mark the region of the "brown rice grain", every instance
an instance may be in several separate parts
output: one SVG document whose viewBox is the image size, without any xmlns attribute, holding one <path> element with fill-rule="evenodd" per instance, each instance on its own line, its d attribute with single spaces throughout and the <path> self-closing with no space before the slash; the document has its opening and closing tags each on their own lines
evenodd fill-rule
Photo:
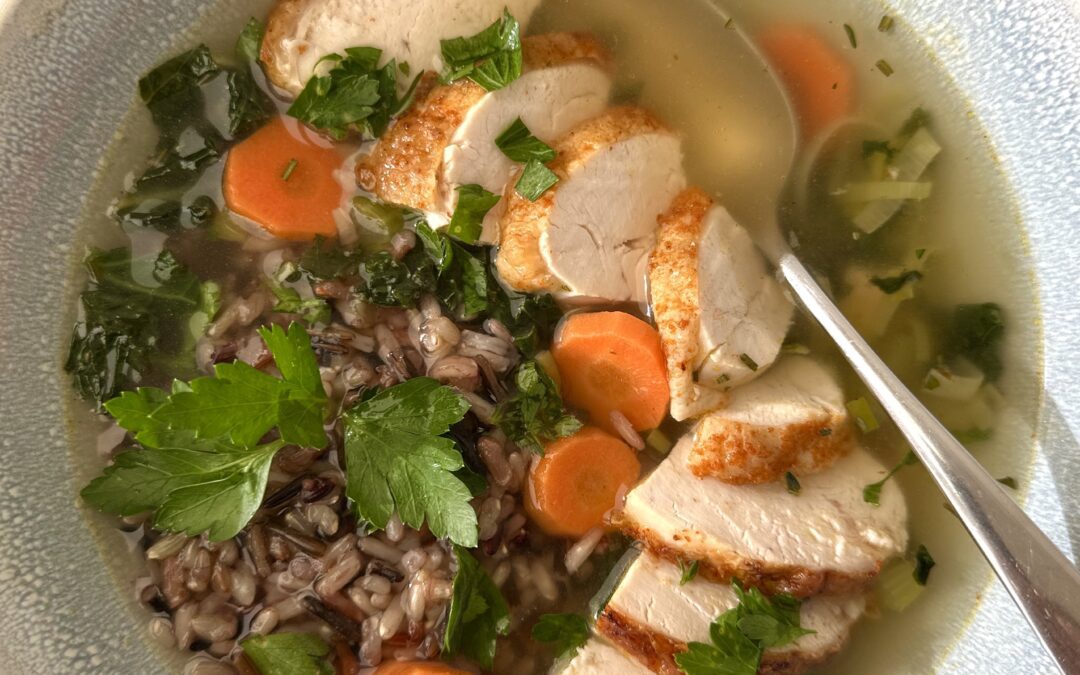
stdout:
<svg viewBox="0 0 1080 675">
<path fill-rule="evenodd" d="M 371 556 L 396 565 L 400 561 L 403 554 L 401 550 L 383 542 L 376 538 L 368 536 L 359 540 L 359 549 L 364 553 Z"/>
<path fill-rule="evenodd" d="M 151 560 L 163 560 L 171 557 L 179 553 L 188 543 L 188 539 L 184 534 L 177 533 L 164 536 L 146 550 L 146 557 Z"/>
</svg>

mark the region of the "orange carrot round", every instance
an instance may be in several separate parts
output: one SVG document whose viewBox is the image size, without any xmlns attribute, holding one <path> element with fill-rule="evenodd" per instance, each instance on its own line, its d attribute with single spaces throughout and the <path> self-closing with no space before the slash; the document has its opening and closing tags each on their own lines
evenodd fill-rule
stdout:
<svg viewBox="0 0 1080 675">
<path fill-rule="evenodd" d="M 603 516 L 614 507 L 620 490 L 632 486 L 639 476 L 641 467 L 634 450 L 622 441 L 595 427 L 586 427 L 572 436 L 558 440 L 545 448 L 545 454 L 529 474 L 525 508 L 532 520 L 547 533 L 556 536 L 579 538 L 603 523 Z"/>
<path fill-rule="evenodd" d="M 804 140 L 808 140 L 833 123 L 851 114 L 854 107 L 855 78 L 851 64 L 819 35 L 814 27 L 800 24 L 781 24 L 772 26 L 758 35 L 758 43 L 786 86 L 799 120 Z"/>
<path fill-rule="evenodd" d="M 565 320 L 558 333 L 552 352 L 562 379 L 562 393 L 567 402 L 588 412 L 593 424 L 614 433 L 619 433 L 610 419 L 613 411 L 621 412 L 638 431 L 657 427 L 665 416 L 670 397 L 659 333 L 648 323 L 623 312 L 599 312 L 571 315 Z"/>
<path fill-rule="evenodd" d="M 311 240 L 316 236 L 337 237 L 337 232 L 333 212 L 344 200 L 344 188 L 336 179 L 335 172 L 343 166 L 343 158 L 331 144 L 305 128 L 294 120 L 277 117 L 253 135 L 232 148 L 227 157 L 223 181 L 223 191 L 227 206 L 232 212 L 254 221 L 275 237 L 291 240 Z"/>
<path fill-rule="evenodd" d="M 410 662 L 393 661 L 385 662 L 374 671 L 373 675 L 469 675 L 467 671 L 462 670 L 437 662 L 410 661 Z"/>
</svg>

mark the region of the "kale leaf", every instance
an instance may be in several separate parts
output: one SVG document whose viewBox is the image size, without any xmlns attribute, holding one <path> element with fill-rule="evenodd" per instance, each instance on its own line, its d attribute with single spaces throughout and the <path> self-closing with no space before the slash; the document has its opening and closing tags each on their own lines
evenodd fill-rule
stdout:
<svg viewBox="0 0 1080 675">
<path fill-rule="evenodd" d="M 952 319 L 952 353 L 964 356 L 981 369 L 989 381 L 995 381 L 1000 377 L 1003 367 L 1000 352 L 1000 345 L 1005 329 L 1004 315 L 999 305 L 992 303 L 964 304 L 956 306 Z"/>
</svg>

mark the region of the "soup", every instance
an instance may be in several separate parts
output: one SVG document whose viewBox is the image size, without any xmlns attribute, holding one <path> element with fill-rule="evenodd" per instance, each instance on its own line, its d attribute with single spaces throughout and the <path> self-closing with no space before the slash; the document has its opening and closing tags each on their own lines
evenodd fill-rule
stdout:
<svg viewBox="0 0 1080 675">
<path fill-rule="evenodd" d="M 874 518 L 906 496 L 911 541 L 882 559 L 884 575 L 853 588 L 807 588 L 786 578 L 755 578 L 642 535 L 635 497 L 677 458 L 664 454 L 714 409 L 675 420 L 665 416 L 673 346 L 655 297 L 666 277 L 662 260 L 651 269 L 652 305 L 628 283 L 599 302 L 588 291 L 605 278 L 559 262 L 557 241 L 542 261 L 563 288 L 538 288 L 498 262 L 512 247 L 493 252 L 467 234 L 505 223 L 586 181 L 551 156 L 584 152 L 574 137 L 603 109 L 584 109 L 570 127 L 537 143 L 530 123 L 505 164 L 555 172 L 559 182 L 530 196 L 530 185 L 474 192 L 503 195 L 487 216 L 454 189 L 447 204 L 389 195 L 393 182 L 351 171 L 357 160 L 376 174 L 402 165 L 390 141 L 441 92 L 475 88 L 475 79 L 422 90 L 395 126 L 367 118 L 347 123 L 339 141 L 326 118 L 306 114 L 323 136 L 291 120 L 289 105 L 231 45 L 248 16 L 267 7 L 223 9 L 183 49 L 204 40 L 214 48 L 181 64 L 199 98 L 158 113 L 156 129 L 137 114 L 129 134 L 147 141 L 132 157 L 115 159 L 102 177 L 110 192 L 161 136 L 184 158 L 132 183 L 110 212 L 128 237 L 122 249 L 95 256 L 72 367 L 83 394 L 100 399 L 114 420 L 98 441 L 114 468 L 83 494 L 90 504 L 121 515 L 141 571 L 136 583 L 154 638 L 187 652 L 193 671 L 272 672 L 274 652 L 341 670 L 443 658 L 455 667 L 519 673 L 562 668 L 585 673 L 594 654 L 603 668 L 682 667 L 686 641 L 724 652 L 706 641 L 709 619 L 685 630 L 707 633 L 689 640 L 642 625 L 618 638 L 612 620 L 633 621 L 627 587 L 709 594 L 730 603 L 732 577 L 785 603 L 789 592 L 803 600 L 803 616 L 858 595 L 851 622 L 815 629 L 845 653 L 827 663 L 830 672 L 854 670 L 870 659 L 906 670 L 928 670 L 958 632 L 984 582 L 968 542 L 918 467 L 903 468 L 881 488 L 876 511 L 857 488 L 860 513 Z M 809 13 L 797 7 L 680 3 L 660 14 L 649 2 L 543 3 L 525 34 L 594 30 L 611 54 L 583 41 L 570 60 L 614 80 L 613 99 L 658 113 L 662 123 L 643 114 L 618 120 L 615 144 L 661 137 L 643 148 L 663 162 L 666 128 L 681 135 L 687 184 L 701 186 L 751 231 L 769 223 L 768 176 L 786 172 L 781 120 L 742 115 L 752 105 L 729 103 L 732 90 L 751 100 L 773 83 L 726 55 L 738 33 L 761 35 L 780 20 L 798 23 L 852 66 L 852 106 L 801 145 L 781 217 L 794 242 L 856 320 L 889 304 L 891 313 L 863 325 L 893 367 L 1000 476 L 1024 479 L 1028 394 L 1038 362 L 1038 335 L 1024 335 L 1027 281 L 1012 255 L 1023 248 L 1007 197 L 982 153 L 955 152 L 981 146 L 956 110 L 926 102 L 962 101 L 933 75 L 908 75 L 923 59 L 907 42 L 899 21 L 883 32 L 866 12 Z M 835 370 L 842 393 L 836 424 L 776 467 L 730 488 L 737 461 L 712 470 L 709 495 L 747 500 L 777 484 L 809 504 L 835 458 L 807 465 L 802 449 L 825 446 L 850 457 L 862 452 L 839 442 L 841 426 L 886 469 L 903 459 L 903 444 L 812 322 L 797 315 L 768 362 L 741 351 L 703 389 L 734 397 L 798 358 Z M 852 238 L 857 210 L 835 192 L 889 181 L 933 184 L 931 197 L 911 199 L 874 232 Z M 928 112 L 927 131 L 943 149 L 926 174 L 904 181 L 879 173 L 910 140 L 900 128 L 919 107 Z M 399 454 L 373 455 L 372 444 L 423 450 L 415 479 L 400 479 Z M 193 486 L 169 463 L 179 450 L 210 464 Z M 320 223 L 296 221 L 327 202 L 308 197 L 337 191 L 342 199 Z M 936 562 L 924 593 L 909 581 L 914 567 L 929 570 L 921 545 Z M 243 194 L 258 176 L 273 188 L 302 188 L 289 201 L 279 189 Z M 647 656 L 641 649 L 642 634 L 677 644 Z M 974 228 L 992 227 L 1009 245 L 980 244 Z M 792 668 L 822 664 L 796 641 Z M 852 296 L 851 268 L 861 269 L 868 302 Z M 235 472 L 215 464 L 221 452 L 253 464 Z M 775 664 L 777 647 L 754 643 L 751 657 Z M 597 366 L 595 353 L 606 346 L 632 354 Z M 196 506 L 192 489 L 224 502 L 220 510 Z M 417 73 L 398 68 L 395 104 Z M 667 200 L 668 192 L 639 190 L 637 205 Z M 660 206 L 661 240 L 673 221 L 666 203 Z M 163 467 L 170 480 L 151 484 L 145 472 Z M 123 341 L 93 343 L 92 326 Z M 439 489 L 451 494 L 439 500 L 414 495 Z M 990 340 L 965 341 L 964 325 Z M 936 645 L 915 657 L 905 644 Z M 118 399 L 133 387 L 163 387 Z M 565 494 L 577 476 L 590 486 Z M 117 239 L 114 221 L 98 240 Z M 557 213 L 540 216 L 557 232 Z M 312 387 L 313 363 L 325 390 Z"/>
</svg>

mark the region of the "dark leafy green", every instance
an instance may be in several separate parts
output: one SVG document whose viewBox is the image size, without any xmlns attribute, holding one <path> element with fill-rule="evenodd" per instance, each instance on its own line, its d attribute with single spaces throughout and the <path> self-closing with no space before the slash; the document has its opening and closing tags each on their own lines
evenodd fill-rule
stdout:
<svg viewBox="0 0 1080 675">
<path fill-rule="evenodd" d="M 259 62 L 262 43 L 265 31 L 265 27 L 263 23 L 257 19 L 250 18 L 240 35 L 235 46 L 235 52 L 240 61 L 254 64 Z"/>
<path fill-rule="evenodd" d="M 329 280 L 345 278 L 353 276 L 358 272 L 359 264 L 359 259 L 348 250 L 344 248 L 335 240 L 328 239 L 317 235 L 315 239 L 306 249 L 299 260 L 299 269 L 315 280 Z"/>
<path fill-rule="evenodd" d="M 547 144 L 535 137 L 519 117 L 495 139 L 495 144 L 507 157 L 516 162 L 525 163 L 535 159 L 543 163 L 549 162 L 556 158 L 556 152 Z"/>
<path fill-rule="evenodd" d="M 532 158 L 525 166 L 515 187 L 517 194 L 524 198 L 534 202 L 540 198 L 545 192 L 559 182 L 558 176 L 540 161 Z"/>
<path fill-rule="evenodd" d="M 894 294 L 909 284 L 920 280 L 924 277 L 921 272 L 913 270 L 908 270 L 892 277 L 873 277 L 869 280 L 883 292 L 887 294 Z"/>
<path fill-rule="evenodd" d="M 472 320 L 489 309 L 489 279 L 486 266 L 488 248 L 469 246 L 456 241 L 441 231 L 436 232 L 422 222 L 415 227 L 418 237 L 436 271 L 437 278 L 436 291 L 440 300 L 457 320 Z"/>
<path fill-rule="evenodd" d="M 458 195 L 458 201 L 447 230 L 449 235 L 465 243 L 472 244 L 479 239 L 483 229 L 483 222 L 486 215 L 498 202 L 500 197 L 475 184 L 460 185 L 456 190 Z"/>
<path fill-rule="evenodd" d="M 460 421 L 468 410 L 468 403 L 451 389 L 427 378 L 414 378 L 363 401 L 344 414 L 347 494 L 354 501 L 357 517 L 379 528 L 384 527 L 395 511 L 406 525 L 418 529 L 425 523 L 437 537 L 446 537 L 457 544 L 472 547 L 477 545 L 477 516 L 470 503 L 472 495 L 468 487 L 454 473 L 464 468 L 464 461 L 453 440 L 443 437 L 452 425 Z"/>
<path fill-rule="evenodd" d="M 562 317 L 562 312 L 551 295 L 522 294 L 503 287 L 489 265 L 488 278 L 489 312 L 509 329 L 514 338 L 516 346 L 529 359 L 548 347 L 553 337 L 555 329 Z"/>
<path fill-rule="evenodd" d="M 378 64 L 382 56 L 381 50 L 368 46 L 345 49 L 345 55 L 333 54 L 322 59 L 334 64 L 325 75 L 313 75 L 288 110 L 288 114 L 322 131 L 340 141 L 356 131 L 374 139 L 381 136 L 393 118 L 410 104 L 420 78 L 419 74 L 403 98 L 397 98 L 397 63 L 392 59 L 380 68 Z"/>
<path fill-rule="evenodd" d="M 452 657 L 460 654 L 475 661 L 480 667 L 490 670 L 494 660 L 498 637 L 508 634 L 510 622 L 509 608 L 498 589 L 473 556 L 462 546 L 454 545 L 453 552 L 456 563 L 452 594 L 443 643 L 444 655 Z"/>
<path fill-rule="evenodd" d="M 176 339 L 200 303 L 200 282 L 167 251 L 151 257 L 132 258 L 130 250 L 120 248 L 107 251 L 93 250 L 84 262 L 89 278 L 89 286 L 81 295 L 81 318 L 75 327 L 65 367 L 73 376 L 75 387 L 81 396 L 99 405 L 150 376 L 153 360 L 166 356 L 178 357 L 183 346 Z M 194 368 L 193 353 L 189 358 Z"/>
<path fill-rule="evenodd" d="M 366 301 L 384 306 L 415 307 L 423 294 L 435 291 L 437 283 L 437 271 L 422 247 L 415 247 L 398 262 L 389 252 L 383 251 L 373 254 L 366 259 L 361 269 L 362 278 L 357 287 L 358 294 Z"/>
<path fill-rule="evenodd" d="M 678 566 L 680 570 L 680 586 L 690 583 L 698 574 L 700 564 L 698 560 L 693 560 L 688 563 L 682 560 L 678 560 Z"/>
<path fill-rule="evenodd" d="M 920 545 L 916 553 L 916 560 L 913 575 L 914 579 L 920 586 L 926 586 L 928 579 L 931 570 L 936 564 L 925 545 Z"/>
<path fill-rule="evenodd" d="M 760 665 L 762 653 L 767 649 L 783 646 L 813 632 L 800 626 L 800 602 L 788 594 L 780 594 L 768 599 L 756 589 L 745 591 L 737 581 L 733 586 L 739 598 L 739 605 L 721 615 L 710 627 L 710 643 L 691 642 L 686 652 L 676 655 L 675 662 L 688 675 L 755 675 Z"/>
<path fill-rule="evenodd" d="M 329 660 L 330 648 L 318 635 L 312 634 L 286 632 L 267 635 L 254 635 L 242 641 L 241 646 L 245 654 L 261 675 L 332 675 L 335 671 Z"/>
<path fill-rule="evenodd" d="M 227 81 L 229 93 L 229 131 L 233 140 L 246 136 L 265 124 L 276 110 L 269 96 L 257 85 L 249 70 L 238 70 L 228 72 Z"/>
<path fill-rule="evenodd" d="M 582 423 L 565 409 L 556 384 L 536 361 L 526 361 L 519 366 L 515 374 L 516 391 L 496 409 L 495 423 L 521 448 L 542 454 L 546 443 L 571 435 L 581 429 Z"/>
<path fill-rule="evenodd" d="M 589 625 L 587 620 L 582 616 L 575 614 L 545 614 L 540 617 L 533 627 L 531 635 L 534 640 L 550 644 L 554 650 L 557 658 L 567 655 L 573 655 L 589 638 Z"/>
<path fill-rule="evenodd" d="M 521 76 L 523 62 L 519 23 L 507 10 L 502 17 L 479 33 L 470 37 L 461 37 L 441 41 L 441 51 L 446 67 L 442 77 L 444 82 L 451 82 L 467 77 L 489 91 L 501 89 Z"/>
<path fill-rule="evenodd" d="M 274 284 L 271 289 L 277 299 L 272 311 L 277 313 L 294 314 L 300 317 L 306 325 L 329 324 L 332 314 L 330 306 L 325 300 L 315 297 L 304 299 L 300 296 L 299 292 L 293 288 Z"/>
<path fill-rule="evenodd" d="M 989 381 L 996 381 L 1000 376 L 1003 368 L 1000 353 L 1000 344 L 1005 332 L 1004 315 L 999 305 L 992 303 L 982 304 L 963 304 L 956 307 L 952 319 L 952 353 L 964 356 L 981 369 Z"/>
<path fill-rule="evenodd" d="M 785 473 L 785 481 L 787 490 L 790 494 L 797 495 L 801 493 L 801 483 L 795 474 L 789 471 Z"/>
</svg>

